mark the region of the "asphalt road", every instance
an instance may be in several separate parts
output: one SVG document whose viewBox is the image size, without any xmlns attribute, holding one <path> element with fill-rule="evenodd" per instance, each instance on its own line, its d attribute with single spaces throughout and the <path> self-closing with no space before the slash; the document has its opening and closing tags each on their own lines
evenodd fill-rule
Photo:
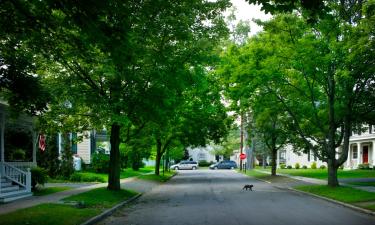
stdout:
<svg viewBox="0 0 375 225">
<path fill-rule="evenodd" d="M 195 171 L 182 171 L 167 183 L 156 187 L 129 206 L 122 208 L 113 215 L 104 220 L 100 224 L 153 225 L 253 225 L 275 225 L 279 224 L 292 225 L 347 225 L 351 224 L 366 225 L 375 225 L 375 217 L 340 206 L 326 201 L 290 191 L 278 189 L 268 184 L 229 170 L 197 170 Z M 254 184 L 254 190 L 249 192 L 241 189 L 246 184 Z"/>
</svg>

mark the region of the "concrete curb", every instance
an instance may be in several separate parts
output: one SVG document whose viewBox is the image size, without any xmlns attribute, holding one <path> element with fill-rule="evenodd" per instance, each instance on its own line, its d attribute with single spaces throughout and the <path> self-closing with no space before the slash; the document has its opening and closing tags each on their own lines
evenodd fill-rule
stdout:
<svg viewBox="0 0 375 225">
<path fill-rule="evenodd" d="M 295 189 L 291 188 L 287 188 L 275 186 L 276 187 L 280 189 L 284 189 L 299 193 L 307 195 L 320 199 L 333 203 L 349 208 L 360 212 L 365 213 L 370 215 L 375 216 L 375 212 L 373 212 L 373 211 L 358 207 L 354 205 L 346 203 L 332 199 L 318 195 L 311 193 Z"/>
<path fill-rule="evenodd" d="M 370 215 L 375 216 L 375 212 L 362 208 L 350 204 L 335 200 L 325 197 L 317 195 L 312 193 L 306 192 L 299 190 L 291 188 L 282 187 L 277 185 L 275 185 L 271 182 L 257 178 L 253 177 L 255 179 L 270 184 L 275 187 L 279 189 L 291 191 L 307 195 L 320 199 L 333 203 L 349 208 L 360 212 L 365 213 Z"/>
<path fill-rule="evenodd" d="M 142 194 L 140 193 L 133 197 L 120 203 L 109 209 L 94 217 L 81 224 L 82 225 L 92 225 L 98 222 L 111 215 L 119 208 L 133 201 L 134 201 L 139 198 Z"/>
</svg>

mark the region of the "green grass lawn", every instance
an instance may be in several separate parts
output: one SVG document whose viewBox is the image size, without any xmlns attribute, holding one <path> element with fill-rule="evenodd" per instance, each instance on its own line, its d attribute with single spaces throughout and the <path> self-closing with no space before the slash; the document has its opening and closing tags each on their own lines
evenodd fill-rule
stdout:
<svg viewBox="0 0 375 225">
<path fill-rule="evenodd" d="M 91 208 L 87 208 L 79 209 L 72 206 L 59 204 L 41 204 L 36 206 L 28 208 L 18 210 L 8 214 L 0 215 L 0 225 L 51 225 L 49 224 L 58 225 L 73 225 L 80 224 L 92 217 L 98 214 L 100 211 L 99 209 Z"/>
<path fill-rule="evenodd" d="M 373 205 L 364 206 L 362 207 L 370 210 L 375 211 L 375 204 Z"/>
<path fill-rule="evenodd" d="M 109 208 L 136 195 L 137 193 L 133 191 L 128 190 L 112 191 L 108 190 L 105 188 L 98 188 L 86 192 L 68 197 L 63 199 L 64 202 L 84 202 L 84 205 L 88 207 L 99 208 Z"/>
<path fill-rule="evenodd" d="M 300 186 L 295 189 L 311 193 L 329 198 L 340 201 L 348 203 L 362 202 L 369 201 L 374 201 L 375 199 L 375 194 L 370 192 L 365 191 L 356 189 L 349 187 L 342 187 L 344 186 L 334 188 L 324 185 L 316 185 L 312 186 Z"/>
<path fill-rule="evenodd" d="M 300 176 L 312 178 L 323 179 L 327 179 L 327 169 L 277 169 L 277 173 L 287 174 L 296 176 Z M 375 177 L 375 170 L 343 170 L 339 169 L 338 172 L 338 178 L 362 178 Z M 270 171 L 269 167 L 268 169 L 257 168 L 257 169 L 266 171 Z"/>
<path fill-rule="evenodd" d="M 92 217 L 99 214 L 104 210 L 113 206 L 136 195 L 137 193 L 133 191 L 126 190 L 114 191 L 110 191 L 105 188 L 99 188 L 65 198 L 62 200 L 67 203 L 72 202 L 84 202 L 84 208 L 78 208 L 68 204 L 42 204 L 32 207 L 19 210 L 8 214 L 0 215 L 0 225 L 22 225 L 26 224 L 31 225 L 48 225 L 52 224 L 57 225 L 71 225 L 80 224 Z"/>
<path fill-rule="evenodd" d="M 171 172 L 165 171 L 164 176 L 162 171 L 160 171 L 160 175 L 158 176 L 154 174 L 152 174 L 142 175 L 138 177 L 139 179 L 148 180 L 163 182 L 165 182 L 171 178 L 177 172 L 173 171 L 169 171 Z"/>
<path fill-rule="evenodd" d="M 34 196 L 42 196 L 55 193 L 71 189 L 73 188 L 64 186 L 62 187 L 54 187 L 42 188 L 35 191 L 33 193 Z"/>
<path fill-rule="evenodd" d="M 350 182 L 349 184 L 360 186 L 370 186 L 375 187 L 375 182 Z"/>
<path fill-rule="evenodd" d="M 147 167 L 143 168 L 140 168 L 139 171 L 134 171 L 133 169 L 129 169 L 129 168 L 122 171 L 121 172 L 120 177 L 121 179 L 131 177 L 133 177 L 146 174 L 154 171 L 154 167 Z"/>
<path fill-rule="evenodd" d="M 247 170 L 246 173 L 246 175 L 261 179 L 263 179 L 270 176 L 269 175 L 269 174 L 262 173 L 254 170 Z M 237 171 L 241 172 L 239 170 L 239 169 Z M 244 173 L 243 171 L 242 173 Z"/>
</svg>

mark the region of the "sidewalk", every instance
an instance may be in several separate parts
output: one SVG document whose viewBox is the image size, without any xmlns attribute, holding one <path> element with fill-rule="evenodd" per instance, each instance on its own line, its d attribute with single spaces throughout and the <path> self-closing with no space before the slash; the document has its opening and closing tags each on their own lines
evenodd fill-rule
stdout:
<svg viewBox="0 0 375 225">
<path fill-rule="evenodd" d="M 85 192 L 93 189 L 107 186 L 107 183 L 98 183 L 94 184 L 86 183 L 81 184 L 77 183 L 50 183 L 46 185 L 46 187 L 59 186 L 69 186 L 75 188 L 69 190 L 55 193 L 43 196 L 34 196 L 27 198 L 4 204 L 0 204 L 0 215 L 8 213 L 19 209 L 31 207 L 37 205 L 44 203 L 61 203 L 62 199 L 67 197 Z M 132 178 L 120 179 L 121 187 L 143 193 L 148 191 L 158 184 L 151 181 L 146 181 L 131 177 Z"/>
<path fill-rule="evenodd" d="M 291 181 L 291 183 L 282 184 L 283 187 L 287 187 L 292 188 L 299 185 L 309 185 L 313 184 L 318 185 L 327 185 L 327 181 L 325 180 L 318 179 L 314 178 L 310 178 L 298 176 L 293 176 L 288 174 L 278 173 L 279 176 L 282 176 L 290 178 L 296 180 L 300 181 L 303 183 L 298 183 Z M 375 178 L 349 178 L 345 179 L 339 179 L 340 184 L 343 186 L 347 186 L 361 190 L 367 191 L 370 192 L 375 192 L 375 187 L 371 186 L 360 186 L 356 185 L 348 184 L 348 182 L 357 182 L 355 181 L 362 182 L 360 181 L 365 182 L 375 181 Z M 256 169 L 253 169 L 258 172 L 268 174 L 272 174 L 269 172 Z M 277 181 L 276 184 L 280 185 Z"/>
</svg>

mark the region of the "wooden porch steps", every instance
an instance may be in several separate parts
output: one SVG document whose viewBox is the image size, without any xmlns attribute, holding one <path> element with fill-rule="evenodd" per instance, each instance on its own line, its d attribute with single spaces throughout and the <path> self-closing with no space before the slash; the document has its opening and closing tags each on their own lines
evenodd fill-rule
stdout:
<svg viewBox="0 0 375 225">
<path fill-rule="evenodd" d="M 2 177 L 0 181 L 1 181 L 0 186 L 1 186 L 0 193 L 0 203 L 4 203 L 9 202 L 27 197 L 28 197 L 32 196 L 32 192 L 27 191 L 25 188 L 21 188 L 19 185 L 15 184 L 9 180 L 5 178 Z"/>
</svg>

